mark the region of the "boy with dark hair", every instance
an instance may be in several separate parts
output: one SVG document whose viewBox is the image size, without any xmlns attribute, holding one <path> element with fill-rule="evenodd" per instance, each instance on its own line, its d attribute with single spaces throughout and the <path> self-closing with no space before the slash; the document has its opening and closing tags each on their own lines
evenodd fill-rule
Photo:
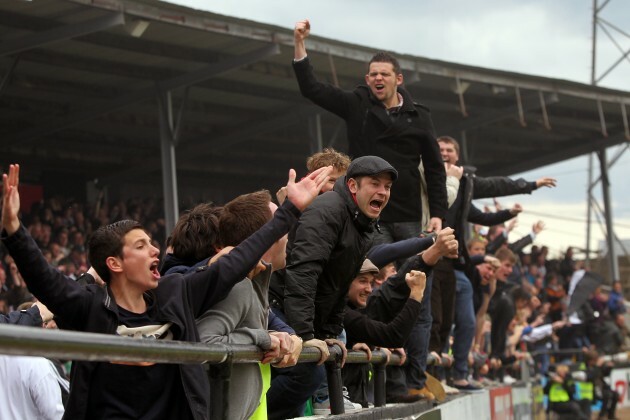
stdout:
<svg viewBox="0 0 630 420">
<path fill-rule="evenodd" d="M 221 214 L 222 208 L 211 203 L 203 203 L 196 206 L 182 215 L 179 219 L 171 234 L 171 244 L 173 244 L 173 256 L 181 260 L 195 263 L 214 254 L 216 250 L 210 245 L 216 242 L 218 229 L 219 218 Z"/>
<path fill-rule="evenodd" d="M 273 220 L 212 266 L 202 268 L 187 276 L 173 275 L 161 278 L 157 269 L 159 261 L 157 248 L 153 247 L 146 232 L 136 222 L 124 222 L 102 227 L 90 241 L 90 261 L 108 284 L 105 288 L 94 285 L 82 286 L 50 267 L 18 218 L 20 203 L 18 191 L 20 165 L 10 165 L 9 174 L 3 176 L 2 240 L 21 271 L 31 291 L 58 316 L 69 329 L 128 336 L 198 342 L 199 337 L 193 320 L 226 296 L 234 285 L 243 279 L 264 253 L 277 239 L 285 235 L 325 182 L 330 168 L 315 172 L 295 184 L 295 171 L 290 170 L 288 188 L 288 199 Z M 151 418 L 206 419 L 210 418 L 208 401 L 209 393 L 207 378 L 202 366 L 195 364 L 157 364 L 153 363 L 123 364 L 76 361 L 71 369 L 71 392 L 64 417 L 73 419 L 96 418 Z"/>
</svg>

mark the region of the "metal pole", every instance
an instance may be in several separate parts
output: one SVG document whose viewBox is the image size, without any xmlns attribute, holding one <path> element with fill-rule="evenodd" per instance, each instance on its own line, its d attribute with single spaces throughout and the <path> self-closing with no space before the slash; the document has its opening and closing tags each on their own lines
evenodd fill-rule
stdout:
<svg viewBox="0 0 630 420">
<path fill-rule="evenodd" d="M 327 376 L 329 397 L 331 413 L 333 415 L 345 413 L 342 384 L 341 369 L 341 363 L 342 351 L 337 345 L 330 348 L 332 356 L 334 351 L 335 356 L 334 360 L 326 362 L 325 365 Z"/>
<path fill-rule="evenodd" d="M 590 256 L 591 250 L 590 245 L 591 241 L 592 205 L 592 192 L 593 170 L 593 156 L 591 152 L 589 155 L 587 193 L 587 215 L 586 238 L 586 244 L 585 248 L 586 252 L 586 256 L 585 260 L 587 267 L 590 263 Z M 598 0 L 593 0 L 592 31 L 592 43 L 591 66 L 591 84 L 596 86 L 596 42 L 597 26 L 598 4 Z"/>
<path fill-rule="evenodd" d="M 374 378 L 374 403 L 375 407 L 382 407 L 386 405 L 386 368 L 384 364 L 373 364 Z"/>
<path fill-rule="evenodd" d="M 160 128 L 161 156 L 164 204 L 166 231 L 169 232 L 173 229 L 178 218 L 178 197 L 175 152 L 175 146 L 173 136 L 173 114 L 171 96 L 170 91 L 158 93 L 158 109 Z"/>
<path fill-rule="evenodd" d="M 588 175 L 587 202 L 587 215 L 586 238 L 586 246 L 585 244 L 586 256 L 585 260 L 587 267 L 590 263 L 591 250 L 590 246 L 591 240 L 592 209 L 592 205 L 593 171 L 593 154 L 589 153 Z"/>
<path fill-rule="evenodd" d="M 610 200 L 610 184 L 608 174 L 608 168 L 606 158 L 606 150 L 603 148 L 597 153 L 600 161 L 600 170 L 602 178 L 602 188 L 604 204 L 604 208 L 606 228 L 606 238 L 608 250 L 608 255 L 610 271 L 611 281 L 620 280 L 618 263 L 614 246 L 614 232 L 612 222 L 612 212 Z"/>
</svg>

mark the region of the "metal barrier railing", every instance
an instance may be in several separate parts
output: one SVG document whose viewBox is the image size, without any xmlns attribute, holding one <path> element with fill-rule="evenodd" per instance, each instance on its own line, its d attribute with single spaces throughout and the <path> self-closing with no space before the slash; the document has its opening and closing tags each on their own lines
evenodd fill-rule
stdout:
<svg viewBox="0 0 630 420">
<path fill-rule="evenodd" d="M 0 353 L 11 355 L 36 356 L 69 360 L 117 362 L 144 362 L 188 364 L 203 363 L 215 366 L 209 373 L 209 378 L 217 395 L 211 396 L 212 413 L 214 418 L 227 418 L 226 406 L 231 365 L 235 363 L 257 363 L 262 359 L 263 351 L 252 345 L 210 344 L 142 339 L 134 339 L 104 334 L 43 329 L 9 325 L 0 325 Z M 342 350 L 337 346 L 332 346 L 330 350 L 330 355 L 325 363 L 327 375 L 332 414 L 344 414 L 341 373 Z M 376 407 L 385 406 L 385 365 L 400 365 L 401 360 L 398 355 L 392 354 L 388 363 L 386 354 L 382 351 L 373 351 L 370 362 L 374 369 L 374 403 Z M 315 348 L 304 348 L 297 363 L 314 362 L 320 360 L 320 351 Z M 345 363 L 368 363 L 367 356 L 364 352 L 350 351 Z"/>
</svg>

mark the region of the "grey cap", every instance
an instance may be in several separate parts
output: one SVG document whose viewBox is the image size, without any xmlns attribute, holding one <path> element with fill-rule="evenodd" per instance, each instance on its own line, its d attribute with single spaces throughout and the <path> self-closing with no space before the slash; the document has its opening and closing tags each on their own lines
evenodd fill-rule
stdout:
<svg viewBox="0 0 630 420">
<path fill-rule="evenodd" d="M 394 167 L 390 165 L 387 161 L 377 156 L 363 156 L 353 160 L 349 166 L 346 175 L 347 179 L 362 176 L 371 176 L 386 172 L 391 174 L 393 182 L 397 179 L 398 173 Z"/>
<path fill-rule="evenodd" d="M 359 272 L 359 274 L 370 273 L 378 274 L 379 270 L 369 259 L 365 259 Z"/>
</svg>

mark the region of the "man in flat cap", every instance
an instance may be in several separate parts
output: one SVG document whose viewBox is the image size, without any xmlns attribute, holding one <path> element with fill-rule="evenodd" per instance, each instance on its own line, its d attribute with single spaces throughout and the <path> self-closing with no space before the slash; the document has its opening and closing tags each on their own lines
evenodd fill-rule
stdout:
<svg viewBox="0 0 630 420">
<path fill-rule="evenodd" d="M 274 312 L 285 320 L 304 341 L 304 347 L 318 347 L 322 353 L 322 358 L 317 366 L 313 363 L 302 363 L 292 368 L 278 370 L 267 396 L 269 419 L 298 417 L 306 400 L 317 388 L 322 381 L 325 373 L 322 364 L 328 355 L 328 344 L 341 344 L 335 340 L 342 331 L 342 327 L 346 296 L 351 283 L 358 273 L 373 242 L 373 231 L 378 228 L 379 216 L 389 200 L 391 186 L 398 177 L 398 172 L 384 159 L 374 156 L 364 156 L 352 161 L 345 176 L 338 179 L 332 191 L 320 195 L 301 217 L 289 248 L 286 270 L 277 273 L 272 280 L 270 298 Z"/>
</svg>

